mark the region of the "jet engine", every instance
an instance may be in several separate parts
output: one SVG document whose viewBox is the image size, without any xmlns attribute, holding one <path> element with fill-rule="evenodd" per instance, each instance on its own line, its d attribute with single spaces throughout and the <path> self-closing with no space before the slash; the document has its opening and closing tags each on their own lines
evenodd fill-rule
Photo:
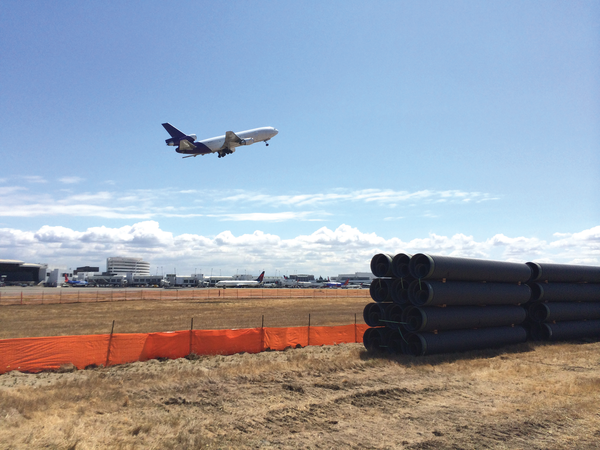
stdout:
<svg viewBox="0 0 600 450">
<path fill-rule="evenodd" d="M 243 139 L 240 141 L 240 145 L 250 145 L 254 143 L 254 138 L 246 138 L 248 139 Z"/>
</svg>

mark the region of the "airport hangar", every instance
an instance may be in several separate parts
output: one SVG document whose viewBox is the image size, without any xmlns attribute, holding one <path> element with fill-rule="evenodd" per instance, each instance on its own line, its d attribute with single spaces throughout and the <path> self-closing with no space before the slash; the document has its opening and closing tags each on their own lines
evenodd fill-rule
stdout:
<svg viewBox="0 0 600 450">
<path fill-rule="evenodd" d="M 36 285 L 46 280 L 48 266 L 45 264 L 37 264 L 27 263 L 17 260 L 12 260 L 0 259 L 0 282 L 6 283 L 8 285 L 21 284 Z"/>
</svg>

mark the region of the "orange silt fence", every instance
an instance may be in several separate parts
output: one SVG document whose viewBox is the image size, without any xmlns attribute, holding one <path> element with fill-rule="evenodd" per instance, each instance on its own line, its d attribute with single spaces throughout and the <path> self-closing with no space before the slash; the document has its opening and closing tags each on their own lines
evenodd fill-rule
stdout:
<svg viewBox="0 0 600 450">
<path fill-rule="evenodd" d="M 62 364 L 73 363 L 79 370 L 93 364 L 105 364 L 110 335 L 87 335 L 85 336 L 71 336 L 24 338 L 0 340 L 0 373 L 16 370 L 24 372 L 37 372 L 48 369 L 58 369 Z M 99 357 L 104 354 L 104 363 Z"/>
<path fill-rule="evenodd" d="M 195 330 L 149 333 L 122 333 L 95 335 L 26 338 L 0 340 L 0 374 L 15 370 L 23 372 L 36 372 L 59 369 L 63 364 L 72 364 L 80 370 L 90 366 L 109 366 L 159 358 L 177 359 L 191 354 L 202 355 L 227 355 L 244 352 L 257 353 L 267 349 L 280 350 L 290 347 L 313 345 L 332 345 L 344 343 L 361 342 L 363 333 L 369 326 L 362 324 L 336 326 L 271 328 L 263 328 L 224 330 Z"/>
</svg>

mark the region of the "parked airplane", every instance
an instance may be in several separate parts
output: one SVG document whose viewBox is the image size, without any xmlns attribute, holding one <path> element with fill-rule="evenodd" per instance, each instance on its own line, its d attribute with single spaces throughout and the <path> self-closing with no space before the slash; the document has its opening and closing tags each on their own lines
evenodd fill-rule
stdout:
<svg viewBox="0 0 600 450">
<path fill-rule="evenodd" d="M 299 281 L 295 278 L 289 278 L 283 274 L 284 279 L 282 283 L 283 287 L 287 287 L 308 288 L 320 288 L 324 284 L 316 281 Z"/>
<path fill-rule="evenodd" d="M 65 272 L 65 283 L 72 286 L 87 286 L 88 284 L 88 282 L 87 281 L 79 280 L 69 280 L 67 275 Z"/>
<path fill-rule="evenodd" d="M 338 282 L 327 282 L 326 285 L 327 287 L 334 288 L 338 288 L 347 287 L 349 284 L 349 279 L 347 279 L 344 283 Z"/>
<path fill-rule="evenodd" d="M 256 280 L 226 280 L 220 281 L 215 284 L 215 287 L 256 287 L 262 285 L 265 272 L 263 271 Z"/>
<path fill-rule="evenodd" d="M 219 158 L 235 152 L 236 147 L 252 144 L 256 142 L 264 142 L 268 146 L 268 141 L 273 137 L 278 134 L 278 130 L 272 127 L 265 127 L 248 130 L 236 133 L 228 130 L 225 135 L 211 138 L 196 142 L 197 136 L 193 134 L 187 135 L 168 123 L 161 124 L 166 130 L 170 134 L 171 138 L 165 141 L 168 146 L 177 146 L 176 151 L 188 155 L 183 158 L 214 153 L 218 153 Z"/>
</svg>

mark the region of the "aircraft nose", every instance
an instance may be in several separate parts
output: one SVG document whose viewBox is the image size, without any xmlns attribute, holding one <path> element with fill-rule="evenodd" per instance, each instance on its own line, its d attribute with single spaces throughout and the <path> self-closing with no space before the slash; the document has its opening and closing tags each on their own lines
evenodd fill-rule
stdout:
<svg viewBox="0 0 600 450">
<path fill-rule="evenodd" d="M 273 129 L 274 135 L 277 135 L 279 131 L 275 128 Z"/>
</svg>

